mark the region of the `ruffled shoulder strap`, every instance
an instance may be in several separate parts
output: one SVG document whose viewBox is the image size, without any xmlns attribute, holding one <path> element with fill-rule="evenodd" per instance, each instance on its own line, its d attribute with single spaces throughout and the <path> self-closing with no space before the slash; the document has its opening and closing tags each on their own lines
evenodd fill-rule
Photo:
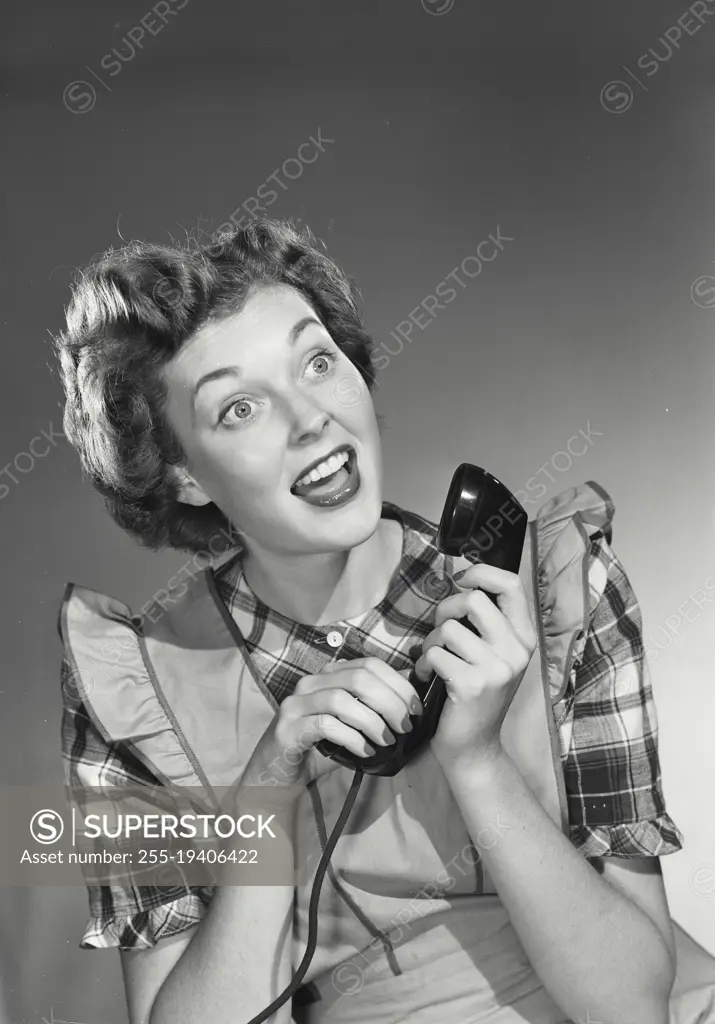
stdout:
<svg viewBox="0 0 715 1024">
<path fill-rule="evenodd" d="M 58 617 L 58 627 L 66 657 L 73 673 L 73 690 L 85 706 L 92 721 L 106 742 L 126 744 L 136 755 L 165 785 L 210 788 L 202 770 L 184 744 L 152 671 L 143 636 L 144 617 L 133 615 L 125 602 L 71 582 L 66 586 Z M 173 633 L 175 617 L 168 614 L 151 627 L 158 630 L 158 622 L 162 620 L 162 633 Z M 187 593 L 194 593 L 194 588 L 187 584 Z"/>
<path fill-rule="evenodd" d="M 577 648 L 584 643 L 590 620 L 589 560 L 592 536 L 601 531 L 610 541 L 611 523 L 616 509 L 610 496 L 597 482 L 590 481 L 565 490 L 543 505 L 530 525 L 535 553 L 536 578 L 544 654 L 552 704 L 564 696 Z"/>
</svg>

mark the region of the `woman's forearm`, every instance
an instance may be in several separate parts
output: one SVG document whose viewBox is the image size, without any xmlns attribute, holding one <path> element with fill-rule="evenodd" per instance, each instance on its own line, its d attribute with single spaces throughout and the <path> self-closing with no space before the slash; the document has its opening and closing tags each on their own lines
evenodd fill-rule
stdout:
<svg viewBox="0 0 715 1024">
<path fill-rule="evenodd" d="M 630 1024 L 667 1024 L 672 965 L 669 951 L 655 924 L 633 903 L 600 876 L 546 813 L 508 755 L 504 751 L 490 761 L 447 768 L 445 773 L 470 835 L 538 977 L 559 1007 L 576 1021 L 601 1020 Z M 478 840 L 486 833 L 499 837 L 488 846 Z"/>
<path fill-rule="evenodd" d="M 226 885 L 217 887 L 206 914 L 196 929 L 196 933 L 164 982 L 153 1004 L 148 1024 L 242 1024 L 249 1021 L 284 990 L 290 981 L 294 890 L 292 886 L 251 886 Z M 272 1024 L 288 1024 L 291 1020 L 291 999 L 270 1018 Z"/>
</svg>

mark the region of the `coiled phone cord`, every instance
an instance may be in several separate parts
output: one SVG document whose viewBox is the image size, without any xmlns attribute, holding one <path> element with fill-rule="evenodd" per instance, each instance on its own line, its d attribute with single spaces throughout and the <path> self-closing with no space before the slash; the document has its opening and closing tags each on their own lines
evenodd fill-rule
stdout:
<svg viewBox="0 0 715 1024">
<path fill-rule="evenodd" d="M 247 1024 L 262 1024 L 296 992 L 310 964 L 317 945 L 318 905 L 322 884 L 331 856 L 352 809 L 365 773 L 358 768 L 354 774 L 353 780 L 342 810 L 327 842 L 317 868 L 309 903 L 309 921 L 307 946 L 302 960 L 292 980 L 283 992 L 270 1004 L 256 1016 L 250 1020 Z"/>
</svg>

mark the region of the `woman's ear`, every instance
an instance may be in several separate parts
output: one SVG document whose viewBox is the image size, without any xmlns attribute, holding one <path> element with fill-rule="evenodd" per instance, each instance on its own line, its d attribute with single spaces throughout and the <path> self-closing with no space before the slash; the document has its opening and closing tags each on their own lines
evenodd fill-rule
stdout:
<svg viewBox="0 0 715 1024">
<path fill-rule="evenodd" d="M 177 490 L 177 500 L 192 506 L 202 506 L 211 503 L 212 499 L 208 496 L 201 486 L 188 471 L 185 467 L 173 466 L 170 469 L 172 480 Z"/>
</svg>

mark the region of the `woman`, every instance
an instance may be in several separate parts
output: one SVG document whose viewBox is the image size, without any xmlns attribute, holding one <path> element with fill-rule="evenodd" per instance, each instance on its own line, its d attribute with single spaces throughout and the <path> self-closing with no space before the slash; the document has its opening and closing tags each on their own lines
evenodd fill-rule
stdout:
<svg viewBox="0 0 715 1024">
<path fill-rule="evenodd" d="M 321 893 L 319 945 L 305 979 L 314 1001 L 305 1009 L 308 1021 L 537 1022 L 615 1020 L 666 1024 L 674 967 L 673 939 L 658 857 L 680 849 L 682 836 L 663 808 L 652 693 L 644 672 L 639 608 L 609 541 L 613 504 L 596 484 L 564 492 L 539 511 L 530 535 L 533 554 L 517 575 L 482 564 L 471 567 L 447 596 L 435 582 L 451 580 L 453 566 L 437 548 L 435 525 L 382 499 L 381 437 L 372 401 L 371 343 L 362 325 L 353 288 L 308 232 L 279 221 L 259 220 L 190 250 L 136 243 L 94 261 L 78 282 L 57 349 L 67 398 L 64 428 L 117 523 L 148 547 L 217 552 L 215 540 L 233 555 L 136 616 L 114 599 L 69 585 L 60 617 L 68 679 L 62 738 L 71 785 L 263 782 L 276 775 L 300 788 L 295 839 L 300 860 L 313 863 L 347 796 L 353 774 L 316 751 L 315 743 L 326 738 L 363 757 L 413 727 L 422 708 L 409 671 L 423 681 L 437 671 L 450 694 L 433 740 L 396 777 L 366 777 Z M 89 888 L 92 916 L 81 945 L 120 948 L 132 1023 L 249 1021 L 282 992 L 305 951 L 310 877 L 304 886 Z M 107 656 L 108 643 L 124 644 L 120 659 Z M 466 866 L 457 863 L 460 850 L 477 851 Z M 112 685 L 91 671 L 99 658 Z M 270 1019 L 291 1020 L 289 1002 Z M 467 615 L 479 636 L 458 621 Z"/>
</svg>

